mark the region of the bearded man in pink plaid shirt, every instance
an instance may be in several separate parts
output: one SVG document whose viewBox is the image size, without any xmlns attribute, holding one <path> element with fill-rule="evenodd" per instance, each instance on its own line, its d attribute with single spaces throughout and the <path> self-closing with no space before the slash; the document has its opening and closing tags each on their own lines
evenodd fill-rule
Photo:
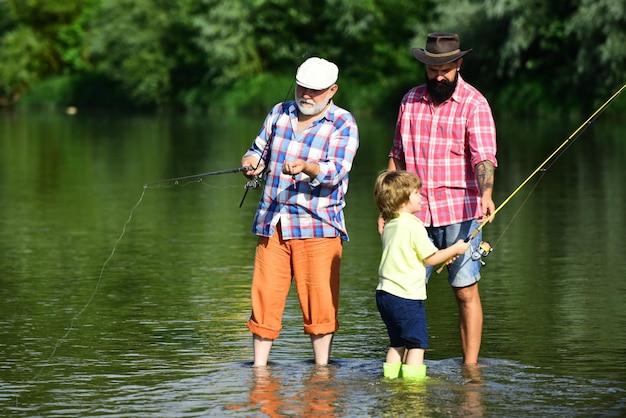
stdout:
<svg viewBox="0 0 626 418">
<path fill-rule="evenodd" d="M 415 48 L 411 51 L 416 59 L 425 64 L 427 83 L 410 90 L 404 97 L 400 106 L 393 145 L 389 155 L 388 170 L 406 170 L 417 174 L 422 180 L 421 209 L 416 215 L 426 226 L 430 237 L 438 248 L 445 248 L 468 236 L 481 222 L 490 221 L 495 209 L 492 194 L 496 161 L 496 138 L 495 127 L 490 107 L 480 92 L 463 80 L 459 72 L 465 55 L 472 50 L 461 50 L 459 36 L 452 33 L 432 33 L 428 35 L 425 48 Z M 480 276 L 480 261 L 471 259 L 471 251 L 477 247 L 483 237 L 481 232 L 472 240 L 470 250 L 448 266 L 449 280 L 458 303 L 460 335 L 465 365 L 477 364 L 481 340 L 483 316 L 478 287 Z"/>
</svg>

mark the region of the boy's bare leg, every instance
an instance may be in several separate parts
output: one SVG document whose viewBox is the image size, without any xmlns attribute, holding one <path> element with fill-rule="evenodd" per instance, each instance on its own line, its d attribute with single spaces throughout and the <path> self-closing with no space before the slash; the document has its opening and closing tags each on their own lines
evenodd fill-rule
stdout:
<svg viewBox="0 0 626 418">
<path fill-rule="evenodd" d="M 320 365 L 324 365 L 328 364 L 330 357 L 334 333 L 328 333 L 330 334 L 316 335 L 310 335 L 312 345 L 313 347 L 315 364 Z"/>
<path fill-rule="evenodd" d="M 423 381 L 426 377 L 426 366 L 424 363 L 424 349 L 418 348 L 406 349 L 405 362 L 401 365 L 401 372 L 402 378 L 408 381 Z"/>
<path fill-rule="evenodd" d="M 424 360 L 424 354 L 425 350 L 419 348 L 415 348 L 413 349 L 408 349 L 406 355 L 404 363 L 408 365 L 419 365 L 423 364 Z"/>
<path fill-rule="evenodd" d="M 459 313 L 459 324 L 461 341 L 464 358 L 464 364 L 477 364 L 480 349 L 482 332 L 483 318 L 482 307 L 478 287 L 478 283 L 470 286 L 462 288 L 455 288 L 454 290 L 457 301 Z"/>
<path fill-rule="evenodd" d="M 254 361 L 254 367 L 262 366 L 266 366 L 267 364 L 270 352 L 273 342 L 273 340 L 260 337 L 261 336 L 253 335 Z"/>
<path fill-rule="evenodd" d="M 385 361 L 389 364 L 402 363 L 405 354 L 405 350 L 404 347 L 389 347 Z"/>
</svg>

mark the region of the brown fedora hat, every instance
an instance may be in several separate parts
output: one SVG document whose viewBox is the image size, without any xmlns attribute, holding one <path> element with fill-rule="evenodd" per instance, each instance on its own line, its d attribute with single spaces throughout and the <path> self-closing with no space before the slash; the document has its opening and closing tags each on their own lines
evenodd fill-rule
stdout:
<svg viewBox="0 0 626 418">
<path fill-rule="evenodd" d="M 426 48 L 414 48 L 411 50 L 414 57 L 421 62 L 427 65 L 441 65 L 455 61 L 470 52 L 472 49 L 464 51 L 460 50 L 460 40 L 458 34 L 452 33 L 435 32 L 427 35 Z"/>
</svg>

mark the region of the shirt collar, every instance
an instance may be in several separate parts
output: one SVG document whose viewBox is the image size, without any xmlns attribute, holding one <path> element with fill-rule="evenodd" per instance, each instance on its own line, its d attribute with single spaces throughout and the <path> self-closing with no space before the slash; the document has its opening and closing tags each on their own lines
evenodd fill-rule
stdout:
<svg viewBox="0 0 626 418">
<path fill-rule="evenodd" d="M 454 101 L 460 102 L 461 100 L 462 92 L 465 88 L 465 83 L 463 79 L 460 74 L 459 72 L 458 74 L 458 78 L 457 85 L 453 94 L 451 97 Z"/>
</svg>

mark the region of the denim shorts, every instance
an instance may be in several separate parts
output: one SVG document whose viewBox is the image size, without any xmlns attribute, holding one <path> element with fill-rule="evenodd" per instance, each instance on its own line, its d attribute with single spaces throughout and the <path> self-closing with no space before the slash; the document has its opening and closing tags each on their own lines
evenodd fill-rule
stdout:
<svg viewBox="0 0 626 418">
<path fill-rule="evenodd" d="M 428 348 L 428 337 L 425 307 L 424 301 L 401 298 L 381 290 L 377 290 L 376 295 L 377 306 L 382 319 L 386 326 L 390 341 L 390 347 L 404 347 L 408 349 L 419 348 L 424 349 Z"/>
<path fill-rule="evenodd" d="M 470 242 L 470 249 L 463 255 L 458 257 L 456 261 L 448 266 L 448 280 L 451 286 L 457 288 L 467 287 L 476 283 L 480 280 L 480 261 L 471 259 L 471 252 L 478 247 L 482 239 L 482 229 Z M 427 227 L 428 234 L 431 240 L 437 248 L 442 249 L 448 247 L 456 242 L 460 239 L 463 240 L 467 238 L 471 232 L 479 226 L 478 220 L 469 220 L 459 223 L 437 227 Z M 427 267 L 427 280 L 429 279 L 434 267 Z"/>
</svg>

